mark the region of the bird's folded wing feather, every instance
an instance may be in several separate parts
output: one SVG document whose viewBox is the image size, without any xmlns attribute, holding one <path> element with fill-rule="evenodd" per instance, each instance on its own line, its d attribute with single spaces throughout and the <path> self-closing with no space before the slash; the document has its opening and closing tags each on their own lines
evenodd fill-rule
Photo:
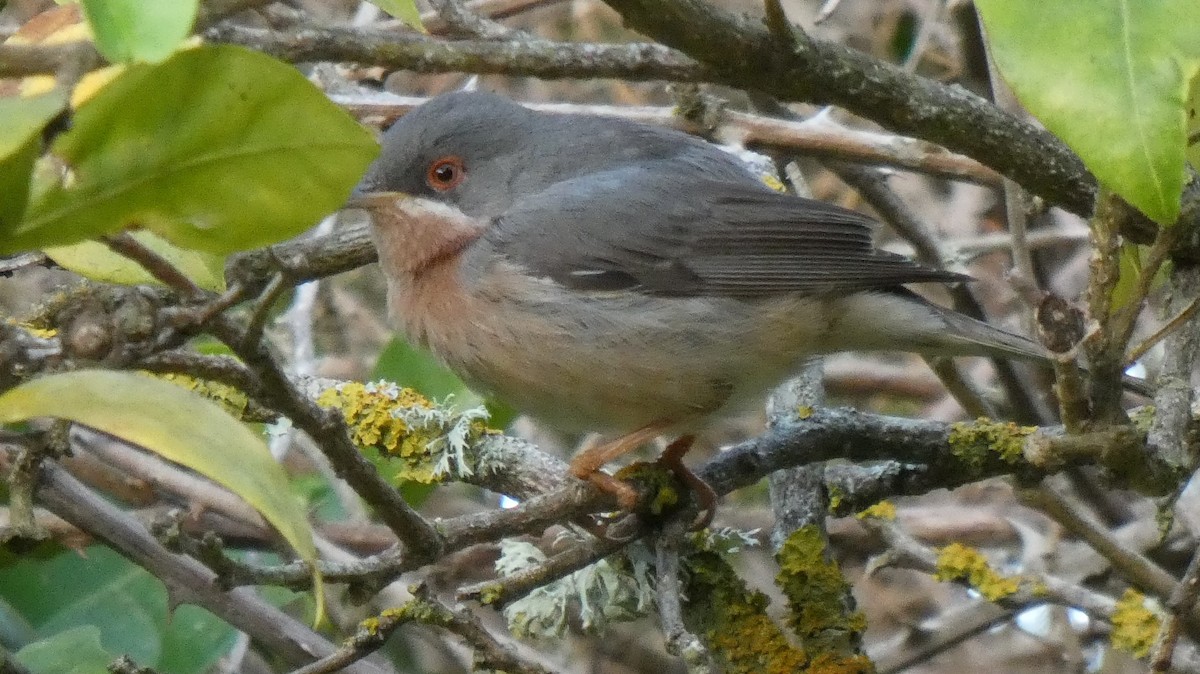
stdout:
<svg viewBox="0 0 1200 674">
<path fill-rule="evenodd" d="M 785 293 L 836 294 L 922 282 L 949 282 L 967 280 L 963 275 L 924 267 L 904 257 L 873 249 L 871 238 L 872 218 L 829 204 L 777 193 L 763 186 L 724 180 L 685 180 L 645 164 L 558 183 L 532 198 L 521 201 L 500 217 L 486 237 L 497 250 L 535 274 L 581 291 L 628 289 L 656 295 L 716 295 L 752 297 Z"/>
</svg>

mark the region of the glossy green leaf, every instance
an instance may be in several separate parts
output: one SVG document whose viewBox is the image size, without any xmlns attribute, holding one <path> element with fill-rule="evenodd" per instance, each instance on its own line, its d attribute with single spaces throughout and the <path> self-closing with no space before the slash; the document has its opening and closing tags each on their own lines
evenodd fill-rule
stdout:
<svg viewBox="0 0 1200 674">
<path fill-rule="evenodd" d="M 0 160 L 0 195 L 5 195 L 0 200 L 0 231 L 15 225 L 23 215 L 29 199 L 30 182 L 41 145 L 38 138 L 32 137 L 22 146 L 9 155 Z"/>
<path fill-rule="evenodd" d="M 420 17 L 420 12 L 414 0 L 369 0 L 375 5 L 391 16 L 422 32 L 426 32 Z"/>
<path fill-rule="evenodd" d="M 99 51 L 110 61 L 116 63 L 139 62 L 158 62 L 170 56 L 191 31 L 198 10 L 199 0 L 80 0 L 83 10 Z"/>
<path fill-rule="evenodd" d="M 0 394 L 0 425 L 41 417 L 57 417 L 83 424 L 142 447 L 203 474 L 239 495 L 262 514 L 307 562 L 313 565 L 317 597 L 321 597 L 320 578 L 315 566 L 316 552 L 305 513 L 291 496 L 284 470 L 272 457 L 263 440 L 208 399 L 166 381 L 135 373 L 98 370 L 84 370 L 39 377 Z"/>
<path fill-rule="evenodd" d="M 1194 168 L 1200 169 L 1200 73 L 1193 80 L 1187 114 L 1188 118 L 1188 133 L 1189 143 L 1187 153 L 1187 158 Z"/>
<path fill-rule="evenodd" d="M 105 650 L 100 641 L 100 629 L 94 626 L 83 626 L 56 634 L 22 648 L 15 656 L 16 661 L 25 667 L 33 674 L 104 674 L 107 670 L 107 665 L 118 658 L 118 654 Z"/>
<path fill-rule="evenodd" d="M 41 149 L 40 134 L 45 126 L 65 108 L 67 94 L 57 89 L 46 94 L 30 98 L 14 97 L 0 98 L 0 195 L 4 195 L 0 200 L 0 232 L 16 226 L 23 213 L 29 199 L 29 187 L 35 161 Z"/>
<path fill-rule="evenodd" d="M 1103 184 L 1159 223 L 1170 224 L 1178 217 L 1184 177 L 1186 110 L 1190 83 L 1200 69 L 1200 3 L 1195 0 L 1078 0 L 1070 2 L 1046 2 L 1042 0 L 977 0 L 990 47 L 1001 74 L 1027 109 L 1075 151 Z"/>
<path fill-rule="evenodd" d="M 66 246 L 45 248 L 43 252 L 52 260 L 64 268 L 94 280 L 129 285 L 149 284 L 156 285 L 161 284 L 139 264 L 111 250 L 104 244 L 93 241 L 84 241 L 79 243 Z M 225 290 L 224 271 L 224 257 L 207 252 L 182 249 L 172 245 L 150 231 L 133 232 L 133 237 L 149 249 L 160 255 L 202 288 L 218 292 Z"/>
<path fill-rule="evenodd" d="M 379 148 L 369 133 L 293 68 L 267 56 L 235 46 L 208 46 L 179 52 L 159 65 L 132 65 L 77 109 L 71 130 L 58 137 L 51 151 L 67 168 L 54 174 L 56 181 L 37 189 L 22 222 L 0 231 L 0 253 L 64 245 L 131 227 L 150 229 L 180 247 L 222 254 L 272 243 L 301 233 L 341 205 Z"/>
</svg>

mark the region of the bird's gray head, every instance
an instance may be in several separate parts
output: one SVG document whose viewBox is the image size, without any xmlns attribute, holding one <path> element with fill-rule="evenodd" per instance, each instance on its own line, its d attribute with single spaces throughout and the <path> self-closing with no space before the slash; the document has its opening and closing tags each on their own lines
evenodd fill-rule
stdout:
<svg viewBox="0 0 1200 674">
<path fill-rule="evenodd" d="M 447 203 L 473 217 L 492 218 L 506 211 L 516 200 L 536 194 L 562 180 L 614 168 L 624 163 L 651 161 L 687 156 L 696 161 L 681 162 L 675 170 L 706 166 L 718 170 L 737 165 L 722 152 L 702 141 L 677 131 L 631 123 L 620 119 L 581 115 L 555 115 L 529 110 L 501 96 L 482 92 L 456 92 L 437 96 L 400 119 L 383 136 L 381 154 L 360 182 L 357 192 L 399 192 Z"/>
</svg>

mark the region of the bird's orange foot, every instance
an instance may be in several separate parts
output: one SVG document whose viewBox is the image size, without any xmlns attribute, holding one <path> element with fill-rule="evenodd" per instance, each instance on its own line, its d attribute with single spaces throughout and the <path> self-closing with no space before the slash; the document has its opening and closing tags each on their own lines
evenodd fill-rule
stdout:
<svg viewBox="0 0 1200 674">
<path fill-rule="evenodd" d="M 694 441 L 694 435 L 684 435 L 670 443 L 656 462 L 672 472 L 676 478 L 689 487 L 696 501 L 699 513 L 689 529 L 695 531 L 707 527 L 712 521 L 716 513 L 718 496 L 711 486 L 702 479 L 683 463 L 682 459 L 690 449 Z"/>
</svg>

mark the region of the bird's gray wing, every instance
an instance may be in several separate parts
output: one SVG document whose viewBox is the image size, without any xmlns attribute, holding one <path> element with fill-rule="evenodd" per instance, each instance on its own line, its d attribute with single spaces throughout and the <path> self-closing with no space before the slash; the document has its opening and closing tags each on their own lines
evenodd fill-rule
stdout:
<svg viewBox="0 0 1200 674">
<path fill-rule="evenodd" d="M 967 280 L 965 276 L 922 266 L 908 259 L 872 248 L 871 231 L 874 221 L 865 215 L 825 203 L 777 193 L 748 179 L 745 183 L 726 180 L 681 180 L 675 173 L 641 165 L 565 181 L 520 202 L 498 218 L 486 237 L 497 250 L 533 273 L 578 290 L 630 289 L 650 294 L 679 296 L 706 295 L 753 297 L 784 293 L 835 294 L 921 282 L 949 282 Z"/>
</svg>

